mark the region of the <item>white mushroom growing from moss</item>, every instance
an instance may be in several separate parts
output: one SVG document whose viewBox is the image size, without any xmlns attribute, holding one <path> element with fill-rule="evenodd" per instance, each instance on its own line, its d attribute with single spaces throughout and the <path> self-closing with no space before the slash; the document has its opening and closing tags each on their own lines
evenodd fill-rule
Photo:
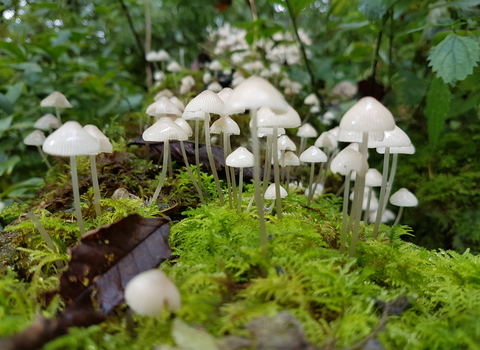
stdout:
<svg viewBox="0 0 480 350">
<path fill-rule="evenodd" d="M 314 179 L 315 163 L 322 163 L 327 161 L 327 155 L 317 147 L 311 146 L 301 154 L 299 158 L 301 162 L 310 163 L 311 167 L 309 185 L 309 193 L 307 199 L 307 204 L 309 207 L 314 191 Z"/>
<path fill-rule="evenodd" d="M 40 155 L 42 159 L 46 164 L 49 169 L 51 169 L 52 168 L 45 154 L 42 150 L 41 146 L 42 146 L 46 138 L 43 132 L 39 130 L 35 130 L 24 138 L 24 144 L 30 146 L 36 146 Z"/>
<path fill-rule="evenodd" d="M 56 115 L 57 118 L 59 123 L 62 124 L 61 119 L 60 112 L 60 108 L 72 108 L 72 105 L 62 93 L 57 91 L 55 91 L 52 93 L 40 102 L 41 107 L 55 107 Z"/>
<path fill-rule="evenodd" d="M 300 155 L 305 150 L 307 138 L 315 138 L 318 136 L 318 132 L 316 130 L 311 124 L 307 123 L 305 123 L 299 128 L 297 132 L 297 136 L 301 138 L 299 153 Z"/>
<path fill-rule="evenodd" d="M 169 63 L 166 69 L 168 72 L 172 73 L 174 78 L 174 83 L 176 89 L 178 86 L 177 77 L 177 73 L 181 72 L 182 68 L 179 63 L 175 62 L 177 61 L 173 61 Z"/>
<path fill-rule="evenodd" d="M 300 160 L 298 156 L 292 151 L 288 151 L 283 154 L 279 161 L 279 164 L 282 168 L 282 175 L 284 172 L 285 167 L 286 169 L 286 175 L 284 179 L 283 180 L 284 183 L 288 185 L 290 181 L 290 168 L 293 166 L 299 166 L 300 164 Z M 287 193 L 289 190 L 289 186 L 287 186 Z"/>
<path fill-rule="evenodd" d="M 97 140 L 99 144 L 99 153 L 113 153 L 113 147 L 108 138 L 94 125 L 85 125 L 84 130 Z M 100 190 L 98 181 L 98 177 L 96 161 L 96 155 L 89 155 L 91 169 L 92 181 L 94 192 L 94 203 L 97 217 L 101 215 L 100 198 Z"/>
<path fill-rule="evenodd" d="M 395 221 L 392 225 L 397 225 L 399 222 L 403 212 L 404 207 L 416 207 L 418 204 L 418 200 L 414 194 L 409 191 L 405 188 L 401 188 L 390 197 L 390 203 L 396 206 L 400 207 L 400 208 Z"/>
<path fill-rule="evenodd" d="M 36 121 L 34 125 L 34 128 L 42 130 L 51 133 L 53 129 L 56 129 L 61 126 L 61 124 L 58 119 L 57 117 L 50 113 L 48 113 L 43 116 Z"/>
<path fill-rule="evenodd" d="M 239 188 L 238 197 L 238 212 L 241 212 L 242 202 L 243 177 L 243 168 L 250 167 L 254 166 L 254 155 L 250 152 L 244 147 L 239 147 L 226 158 L 226 165 L 233 167 L 239 168 L 239 177 L 238 190 Z M 236 181 L 233 178 L 232 181 Z"/>
<path fill-rule="evenodd" d="M 277 199 L 277 186 L 273 182 L 266 190 L 264 196 L 265 200 L 271 200 L 272 202 L 270 206 L 265 208 L 265 212 L 271 212 Z M 286 190 L 281 186 L 279 186 L 280 190 L 280 197 L 281 199 L 287 197 L 288 194 Z"/>
<path fill-rule="evenodd" d="M 75 210 L 81 236 L 85 233 L 85 229 L 83 219 L 80 202 L 80 198 L 76 160 L 75 156 L 90 155 L 98 154 L 100 147 L 96 139 L 86 132 L 78 122 L 74 121 L 68 121 L 53 133 L 47 137 L 43 145 L 43 151 L 48 154 L 57 156 L 70 157 L 70 168 L 72 179 L 72 187 L 74 196 Z"/>
</svg>

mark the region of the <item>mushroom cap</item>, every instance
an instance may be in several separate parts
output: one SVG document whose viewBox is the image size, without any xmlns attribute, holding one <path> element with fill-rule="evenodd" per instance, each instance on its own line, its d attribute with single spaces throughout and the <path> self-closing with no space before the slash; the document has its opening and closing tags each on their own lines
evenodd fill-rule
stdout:
<svg viewBox="0 0 480 350">
<path fill-rule="evenodd" d="M 304 104 L 309 105 L 319 105 L 320 102 L 319 102 L 318 98 L 315 93 L 310 93 L 304 100 Z"/>
<path fill-rule="evenodd" d="M 186 84 L 182 84 L 179 89 L 179 93 L 180 95 L 184 95 L 190 92 L 192 88 L 192 85 Z"/>
<path fill-rule="evenodd" d="M 233 92 L 226 102 L 225 114 L 234 114 L 247 109 L 258 109 L 262 107 L 270 107 L 274 112 L 285 113 L 288 109 L 288 105 L 282 95 L 273 85 L 263 78 L 256 76 L 251 76 L 235 87 Z"/>
<path fill-rule="evenodd" d="M 163 49 L 162 49 L 157 52 L 157 57 L 156 57 L 158 61 L 166 61 L 170 59 L 170 54 L 169 56 L 168 52 Z"/>
<path fill-rule="evenodd" d="M 339 173 L 345 176 L 351 171 L 356 171 L 357 173 L 364 174 L 368 171 L 368 163 L 366 159 L 361 155 L 361 153 L 351 148 L 345 148 L 336 155 L 332 160 L 330 166 L 330 170 L 334 173 Z"/>
<path fill-rule="evenodd" d="M 146 114 L 156 117 L 163 117 L 169 115 L 182 116 L 182 112 L 178 109 L 176 105 L 172 103 L 168 97 L 164 96 L 158 100 L 147 107 Z"/>
<path fill-rule="evenodd" d="M 176 96 L 172 96 L 171 98 L 170 96 L 170 102 L 171 102 L 182 112 L 184 111 L 185 107 L 185 106 L 181 100 L 177 97 Z"/>
<path fill-rule="evenodd" d="M 158 101 L 160 98 L 165 96 L 169 98 L 173 97 L 175 95 L 168 89 L 163 89 L 155 95 L 154 100 L 154 101 Z"/>
<path fill-rule="evenodd" d="M 231 135 L 239 135 L 240 133 L 240 129 L 238 125 L 233 119 L 228 116 L 223 115 L 211 125 L 210 129 L 210 133 L 215 134 L 225 133 Z"/>
<path fill-rule="evenodd" d="M 25 145 L 32 146 L 39 146 L 43 145 L 43 144 L 46 139 L 46 138 L 43 132 L 39 130 L 35 130 L 25 137 L 23 141 Z"/>
<path fill-rule="evenodd" d="M 188 137 L 191 137 L 193 134 L 192 128 L 186 120 L 182 118 L 178 118 L 173 122 L 179 126 L 186 132 Z"/>
<path fill-rule="evenodd" d="M 65 96 L 61 93 L 57 91 L 54 91 L 48 96 L 40 102 L 41 107 L 51 107 L 68 108 L 72 108 L 72 106 Z"/>
<path fill-rule="evenodd" d="M 415 152 L 415 147 L 412 145 L 405 147 L 390 147 L 390 149 L 389 153 L 392 154 L 414 154 Z M 384 154 L 385 152 L 385 147 L 380 147 L 376 149 L 379 154 Z"/>
<path fill-rule="evenodd" d="M 264 137 L 268 135 L 273 135 L 274 130 L 272 129 L 274 128 L 258 128 L 257 131 L 257 136 L 260 137 Z M 280 127 L 278 127 L 277 130 L 277 137 L 281 135 L 285 134 L 285 129 Z"/>
<path fill-rule="evenodd" d="M 186 120 L 205 120 L 206 114 L 205 116 L 205 112 L 201 111 L 192 111 L 184 110 L 183 115 L 182 113 L 182 118 Z"/>
<path fill-rule="evenodd" d="M 283 150 L 296 151 L 296 144 L 286 135 L 281 135 L 277 140 L 277 144 L 278 150 Z"/>
<path fill-rule="evenodd" d="M 257 112 L 257 127 L 271 127 L 276 126 L 286 128 L 294 128 L 300 126 L 301 120 L 299 115 L 292 107 L 288 105 L 288 109 L 286 113 L 278 114 L 274 112 L 270 108 L 266 107 L 261 107 Z"/>
<path fill-rule="evenodd" d="M 145 60 L 149 62 L 154 62 L 159 61 L 158 59 L 158 55 L 156 51 L 149 51 L 145 56 Z"/>
<path fill-rule="evenodd" d="M 329 133 L 338 141 L 338 137 L 340 129 L 338 126 L 335 127 L 327 131 Z"/>
<path fill-rule="evenodd" d="M 274 183 L 270 185 L 269 185 L 265 192 L 264 197 L 267 200 L 272 200 L 276 199 L 276 188 Z M 280 196 L 281 198 L 285 198 L 288 194 L 286 190 L 281 186 L 279 186 L 280 190 Z"/>
<path fill-rule="evenodd" d="M 314 144 L 316 147 L 323 148 L 321 147 L 328 148 L 336 148 L 338 147 L 338 143 L 336 139 L 328 132 L 323 132 L 317 139 Z"/>
<path fill-rule="evenodd" d="M 337 139 L 338 140 L 344 142 L 363 142 L 363 132 L 361 131 L 349 130 L 339 129 L 339 133 Z M 384 132 L 380 131 L 375 131 L 377 132 L 368 132 L 368 141 L 372 141 L 379 142 L 383 140 L 384 138 Z"/>
<path fill-rule="evenodd" d="M 215 81 L 214 81 L 207 86 L 207 90 L 208 90 L 212 91 L 216 93 L 220 92 L 223 88 L 221 84 L 219 82 Z"/>
<path fill-rule="evenodd" d="M 238 147 L 235 151 L 230 154 L 226 159 L 226 164 L 231 167 L 236 167 L 240 168 L 249 167 L 253 167 L 254 165 L 254 155 L 250 152 L 244 147 Z"/>
<path fill-rule="evenodd" d="M 184 76 L 181 80 L 182 85 L 186 85 L 193 86 L 195 85 L 195 81 L 193 77 L 194 76 L 188 75 L 186 76 Z"/>
<path fill-rule="evenodd" d="M 175 61 L 171 61 L 173 62 L 169 63 L 166 69 L 168 69 L 166 70 L 173 73 L 180 72 L 182 70 L 181 66 Z"/>
<path fill-rule="evenodd" d="M 377 197 L 374 191 L 372 191 L 371 199 L 370 204 L 369 210 L 372 211 L 376 211 L 378 208 L 379 202 Z M 367 185 L 364 189 L 364 194 L 362 204 L 362 210 L 366 210 L 367 208 L 368 200 L 368 196 L 370 189 Z M 355 191 L 351 191 L 349 198 L 352 202 L 354 198 Z"/>
<path fill-rule="evenodd" d="M 312 105 L 309 111 L 312 114 L 316 114 L 321 112 L 321 110 L 320 105 Z M 323 117 L 324 119 L 326 118 L 324 117 Z"/>
<path fill-rule="evenodd" d="M 340 122 L 340 130 L 363 132 L 382 132 L 395 129 L 395 122 L 393 116 L 389 110 L 373 97 L 365 97 L 361 99 L 345 113 Z M 350 141 L 340 137 L 339 141 Z"/>
<path fill-rule="evenodd" d="M 184 112 L 198 112 L 219 114 L 223 114 L 225 106 L 224 102 L 219 98 L 215 92 L 208 90 L 204 90 L 187 104 Z"/>
<path fill-rule="evenodd" d="M 369 187 L 380 187 L 382 183 L 383 176 L 382 175 L 378 170 L 374 168 L 369 168 L 366 174 L 366 180 L 365 185 Z"/>
<path fill-rule="evenodd" d="M 299 166 L 300 164 L 300 160 L 296 154 L 291 151 L 287 151 L 281 159 L 280 157 L 279 164 L 279 165 L 283 167 L 290 166 Z"/>
<path fill-rule="evenodd" d="M 181 299 L 180 294 L 176 286 L 168 278 L 163 271 L 156 269 L 152 269 L 141 273 L 132 278 L 127 284 L 124 291 L 125 300 L 131 309 L 135 312 L 141 315 L 154 317 L 160 315 L 163 309 L 173 312 L 181 308 Z"/>
<path fill-rule="evenodd" d="M 161 117 L 158 121 L 144 131 L 142 137 L 145 141 L 158 142 L 163 142 L 167 140 L 179 140 L 184 141 L 188 139 L 188 136 L 186 132 L 170 118 L 166 117 Z"/>
<path fill-rule="evenodd" d="M 217 93 L 218 98 L 219 97 L 225 104 L 225 102 L 230 96 L 233 92 L 233 89 L 229 88 L 230 87 L 226 87 Z"/>
<path fill-rule="evenodd" d="M 311 124 L 307 123 L 306 123 L 300 127 L 297 132 L 297 135 L 298 137 L 309 138 L 317 137 L 318 136 L 318 132 L 316 130 Z"/>
<path fill-rule="evenodd" d="M 384 223 L 386 223 L 395 219 L 396 215 L 391 210 L 387 209 L 385 209 L 382 214 L 381 222 Z M 377 214 L 377 211 L 370 211 L 369 214 L 369 221 L 371 222 L 375 222 Z"/>
<path fill-rule="evenodd" d="M 98 141 L 87 132 L 82 127 L 77 121 L 68 121 L 47 137 L 43 145 L 43 151 L 48 154 L 58 156 L 69 156 L 92 155 L 98 154 L 100 147 Z"/>
<path fill-rule="evenodd" d="M 94 125 L 86 125 L 82 128 L 86 131 L 99 142 L 99 153 L 112 153 L 113 151 L 113 147 L 111 143 L 110 142 L 108 137 L 104 135 L 98 127 Z"/>
<path fill-rule="evenodd" d="M 210 72 L 206 71 L 202 77 L 202 80 L 204 84 L 209 84 L 212 80 L 213 78 Z"/>
<path fill-rule="evenodd" d="M 317 147 L 313 146 L 311 146 L 303 152 L 300 156 L 300 161 L 302 162 L 313 163 L 326 162 L 327 158 L 326 154 Z"/>
<path fill-rule="evenodd" d="M 418 205 L 418 200 L 414 194 L 409 191 L 405 188 L 402 188 L 398 190 L 398 191 L 391 195 L 389 200 L 391 204 L 396 206 L 403 207 L 414 207 Z"/>
<path fill-rule="evenodd" d="M 57 117 L 50 113 L 48 113 L 43 116 L 36 121 L 34 125 L 35 128 L 43 130 L 57 129 L 61 125 Z"/>
<path fill-rule="evenodd" d="M 223 68 L 221 62 L 217 60 L 212 60 L 209 65 L 209 69 L 213 71 L 221 71 Z"/>
<path fill-rule="evenodd" d="M 411 141 L 407 134 L 401 129 L 397 126 L 395 126 L 394 130 L 384 132 L 384 137 L 382 141 L 371 141 L 369 140 L 368 144 L 368 148 L 392 147 L 406 147 L 411 146 Z"/>
</svg>

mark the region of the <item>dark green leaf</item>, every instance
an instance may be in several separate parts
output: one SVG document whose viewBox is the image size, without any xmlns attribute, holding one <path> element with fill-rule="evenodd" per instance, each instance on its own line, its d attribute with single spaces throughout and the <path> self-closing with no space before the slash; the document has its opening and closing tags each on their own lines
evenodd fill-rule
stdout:
<svg viewBox="0 0 480 350">
<path fill-rule="evenodd" d="M 6 96 L 9 100 L 11 103 L 15 103 L 22 93 L 23 87 L 24 89 L 24 83 L 22 82 L 20 82 L 14 85 L 6 86 L 6 87 L 8 91 L 6 95 Z"/>
<path fill-rule="evenodd" d="M 22 51 L 15 43 L 11 42 L 0 41 L 0 52 L 4 52 L 15 58 L 19 59 L 20 60 L 25 60 L 25 57 L 23 52 Z"/>
<path fill-rule="evenodd" d="M 429 6 L 430 9 L 433 9 L 443 7 L 456 7 L 465 8 L 477 6 L 480 4 L 480 0 L 458 0 L 460 1 L 440 2 Z"/>
<path fill-rule="evenodd" d="M 0 111 L 2 111 L 2 110 L 7 114 L 12 114 L 14 110 L 14 106 L 13 105 L 7 97 L 7 96 L 1 93 L 0 94 Z M 1 131 L 1 126 L 0 129 Z"/>
<path fill-rule="evenodd" d="M 396 0 L 358 0 L 358 10 L 365 15 L 366 18 L 371 21 L 377 21 L 381 20 L 388 10 L 392 4 L 396 2 Z"/>
<path fill-rule="evenodd" d="M 445 39 L 432 49 L 428 59 L 430 61 L 429 66 L 432 66 L 433 72 L 437 72 L 437 77 L 442 78 L 444 82 L 452 84 L 458 81 L 465 79 L 467 75 L 472 74 L 473 70 L 480 58 L 480 46 L 478 42 L 468 37 L 459 36 L 455 34 L 449 34 Z"/>
<path fill-rule="evenodd" d="M 13 68 L 21 70 L 39 73 L 42 72 L 42 68 L 36 63 L 30 62 L 23 62 L 25 63 L 13 64 L 9 65 Z"/>
<path fill-rule="evenodd" d="M 444 83 L 441 79 L 437 78 L 432 81 L 430 88 L 427 94 L 425 114 L 427 118 L 429 141 L 431 145 L 436 145 L 443 128 L 445 121 L 449 115 L 451 93 L 448 85 Z"/>
<path fill-rule="evenodd" d="M 14 155 L 14 156 L 7 158 L 9 159 L 3 162 L 0 162 L 0 176 L 3 176 L 4 174 L 9 175 L 11 174 L 16 164 L 21 160 L 19 156 L 18 155 Z"/>
</svg>

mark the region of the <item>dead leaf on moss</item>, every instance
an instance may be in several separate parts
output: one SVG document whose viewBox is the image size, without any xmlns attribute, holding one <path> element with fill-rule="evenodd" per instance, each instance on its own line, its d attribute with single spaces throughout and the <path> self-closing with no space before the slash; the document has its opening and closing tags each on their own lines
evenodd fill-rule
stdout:
<svg viewBox="0 0 480 350">
<path fill-rule="evenodd" d="M 58 293 L 68 307 L 54 319 L 48 319 L 40 317 L 27 329 L 8 339 L 0 339 L 0 349 L 17 350 L 23 350 L 38 349 L 51 340 L 68 332 L 68 327 L 85 327 L 102 322 L 111 311 L 123 301 L 123 291 L 125 286 L 133 277 L 139 273 L 158 266 L 162 262 L 170 257 L 171 251 L 168 241 L 169 231 L 169 218 L 144 218 L 137 214 L 133 214 L 115 223 L 89 232 L 83 236 L 81 242 L 69 251 L 71 258 L 68 269 L 61 275 L 59 291 L 47 295 L 47 299 Z"/>
</svg>

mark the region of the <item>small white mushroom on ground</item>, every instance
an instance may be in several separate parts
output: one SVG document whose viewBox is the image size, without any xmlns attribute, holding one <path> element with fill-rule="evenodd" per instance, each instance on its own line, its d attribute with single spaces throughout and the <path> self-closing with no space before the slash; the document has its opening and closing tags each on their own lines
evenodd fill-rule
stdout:
<svg viewBox="0 0 480 350">
<path fill-rule="evenodd" d="M 52 93 L 40 102 L 41 107 L 55 107 L 56 112 L 56 116 L 60 124 L 61 124 L 60 108 L 72 108 L 72 105 L 62 93 L 57 91 L 55 91 Z"/>
<path fill-rule="evenodd" d="M 401 188 L 391 196 L 389 201 L 393 205 L 400 207 L 400 208 L 395 221 L 392 225 L 397 225 L 402 215 L 404 207 L 416 207 L 418 204 L 418 200 L 415 195 L 405 188 Z"/>
<path fill-rule="evenodd" d="M 43 144 L 46 138 L 43 132 L 39 130 L 35 130 L 24 138 L 24 144 L 25 144 L 29 146 L 36 146 L 41 156 L 43 161 L 45 162 L 49 169 L 51 169 L 52 168 L 45 154 L 42 150 L 41 147 Z"/>
</svg>

